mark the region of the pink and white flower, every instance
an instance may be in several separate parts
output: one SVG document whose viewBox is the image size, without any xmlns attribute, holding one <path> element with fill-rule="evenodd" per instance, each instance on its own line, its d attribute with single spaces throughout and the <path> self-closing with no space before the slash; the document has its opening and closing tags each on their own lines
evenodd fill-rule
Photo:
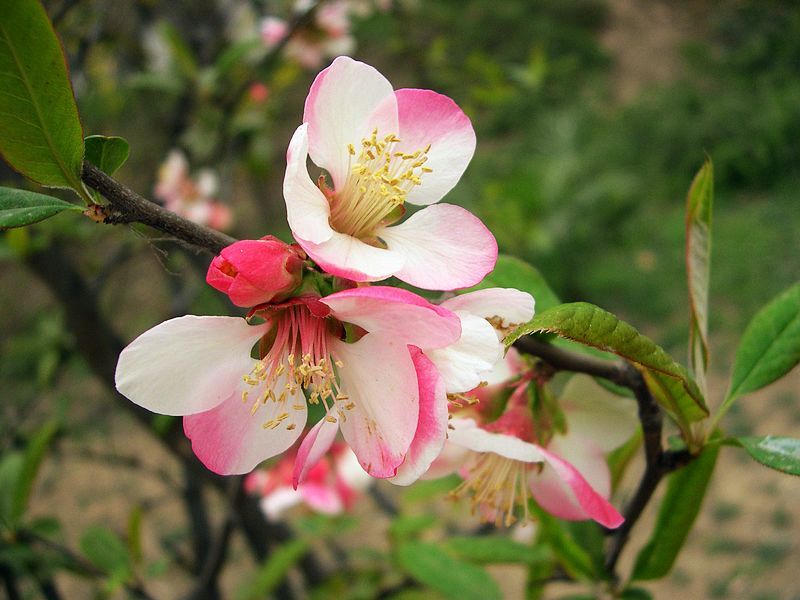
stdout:
<svg viewBox="0 0 800 600">
<path fill-rule="evenodd" d="M 551 444 L 546 448 L 537 443 L 527 398 L 527 384 L 522 384 L 514 391 L 502 416 L 494 422 L 482 424 L 471 418 L 453 418 L 450 424 L 449 443 L 469 451 L 461 470 L 465 481 L 453 492 L 456 496 L 471 494 L 473 506 L 484 519 L 509 526 L 516 520 L 514 515 L 517 505 L 522 508 L 524 521 L 528 520 L 528 498 L 531 493 L 538 501 L 542 495 L 536 491 L 537 470 L 542 464 L 551 469 L 556 477 L 568 491 L 570 500 L 578 509 L 569 515 L 552 513 L 565 518 L 592 519 L 609 528 L 619 527 L 623 518 L 607 500 L 610 490 L 597 490 L 587 479 L 593 472 L 584 477 L 581 471 L 554 451 Z M 547 511 L 553 507 L 543 506 Z"/>
<path fill-rule="evenodd" d="M 180 150 L 172 150 L 160 168 L 154 192 L 155 197 L 162 201 L 167 209 L 194 222 L 219 230 L 227 230 L 231 225 L 234 217 L 228 206 L 215 199 L 218 183 L 216 175 L 210 169 L 202 169 L 193 180 L 189 172 L 189 165 L 185 155 Z"/>
<path fill-rule="evenodd" d="M 393 275 L 417 287 L 448 290 L 476 285 L 494 266 L 497 255 L 497 241 L 479 219 L 461 207 L 436 203 L 457 184 L 475 150 L 475 135 L 469 119 L 451 99 L 430 90 L 408 89 L 393 90 L 391 84 L 373 67 L 341 56 L 317 76 L 306 100 L 303 124 L 296 130 L 288 148 L 284 193 L 289 223 L 297 243 L 328 273 L 357 281 L 377 281 Z M 331 188 L 322 177 L 315 185 L 306 167 L 307 156 L 330 176 Z M 426 206 L 401 223 L 395 224 L 405 213 L 407 203 Z"/>
<path fill-rule="evenodd" d="M 289 509 L 299 504 L 304 504 L 314 511 L 324 514 L 335 515 L 351 510 L 359 496 L 369 485 L 372 479 L 362 468 L 353 452 L 343 443 L 335 442 L 326 456 L 310 469 L 305 480 L 294 488 L 293 477 L 295 454 L 286 454 L 275 465 L 253 471 L 245 479 L 245 491 L 261 496 L 260 507 L 269 520 L 277 520 Z"/>
<path fill-rule="evenodd" d="M 452 344 L 461 334 L 458 316 L 405 290 L 385 287 L 363 287 L 341 291 L 325 297 L 296 297 L 282 304 L 263 307 L 257 314 L 266 321 L 255 326 L 240 318 L 186 316 L 168 320 L 138 337 L 121 352 L 116 373 L 116 388 L 134 402 L 157 413 L 184 416 L 184 429 L 198 458 L 211 470 L 223 474 L 247 473 L 262 461 L 286 450 L 298 439 L 306 424 L 309 403 L 325 405 L 326 416 L 310 430 L 298 452 L 297 483 L 330 446 L 339 428 L 364 469 L 373 477 L 386 478 L 411 470 L 418 476 L 429 465 L 409 450 L 421 424 L 435 423 L 443 444 L 447 417 L 444 387 L 435 369 L 418 348 L 434 349 Z"/>
</svg>

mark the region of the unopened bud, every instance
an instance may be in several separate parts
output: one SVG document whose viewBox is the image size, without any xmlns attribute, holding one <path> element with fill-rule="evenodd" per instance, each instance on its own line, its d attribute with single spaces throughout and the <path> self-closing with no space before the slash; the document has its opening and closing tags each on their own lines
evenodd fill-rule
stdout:
<svg viewBox="0 0 800 600">
<path fill-rule="evenodd" d="M 272 236 L 266 236 L 258 240 L 242 240 L 223 249 L 210 265 L 206 279 L 207 283 L 216 289 L 227 294 L 234 304 L 241 307 L 250 307 L 265 303 L 283 301 L 300 284 L 302 277 L 302 267 L 305 255 L 299 247 L 287 244 Z"/>
</svg>

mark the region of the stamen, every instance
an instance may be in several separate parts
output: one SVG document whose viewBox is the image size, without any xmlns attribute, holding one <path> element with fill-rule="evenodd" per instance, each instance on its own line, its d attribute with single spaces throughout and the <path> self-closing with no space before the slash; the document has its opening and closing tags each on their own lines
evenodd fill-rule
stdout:
<svg viewBox="0 0 800 600">
<path fill-rule="evenodd" d="M 423 174 L 433 172 L 430 167 L 423 166 L 428 160 L 429 145 L 424 149 L 410 153 L 394 150 L 401 141 L 395 134 L 387 134 L 379 141 L 376 128 L 369 137 L 361 139 L 361 147 L 358 151 L 352 144 L 348 144 L 348 177 L 343 187 L 332 197 L 330 222 L 334 229 L 361 239 L 372 237 L 377 226 L 398 207 L 403 205 L 410 191 L 421 183 Z"/>
<path fill-rule="evenodd" d="M 483 521 L 494 522 L 496 526 L 504 525 L 508 527 L 516 521 L 514 514 L 516 506 L 523 506 L 522 523 L 528 522 L 530 518 L 528 510 L 528 492 L 527 475 L 531 465 L 527 463 L 507 458 L 491 452 L 479 453 L 468 468 L 468 474 L 465 480 L 451 493 L 451 497 L 458 499 L 466 495 L 471 495 L 472 509 L 473 514 L 477 512 Z"/>
</svg>

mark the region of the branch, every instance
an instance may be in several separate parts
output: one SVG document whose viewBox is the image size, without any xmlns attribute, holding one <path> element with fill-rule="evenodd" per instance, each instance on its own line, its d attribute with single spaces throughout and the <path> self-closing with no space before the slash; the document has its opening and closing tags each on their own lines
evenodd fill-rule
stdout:
<svg viewBox="0 0 800 600">
<path fill-rule="evenodd" d="M 620 555 L 629 538 L 630 533 L 663 477 L 688 463 L 694 457 L 686 451 L 665 452 L 662 445 L 663 416 L 660 407 L 654 399 L 642 375 L 634 365 L 627 361 L 607 361 L 568 351 L 538 340 L 530 336 L 526 336 L 516 341 L 514 345 L 520 351 L 540 358 L 556 370 L 576 372 L 602 378 L 631 390 L 637 402 L 638 414 L 644 437 L 645 470 L 633 497 L 625 508 L 623 515 L 625 519 L 621 526 L 611 532 L 612 540 L 605 563 L 606 570 L 613 576 Z"/>
<path fill-rule="evenodd" d="M 108 201 L 108 205 L 96 207 L 104 223 L 113 224 L 138 222 L 150 226 L 198 248 L 216 254 L 223 248 L 235 242 L 234 238 L 212 229 L 204 227 L 181 217 L 152 202 L 147 200 L 114 179 L 87 161 L 84 161 L 81 177 L 84 183 L 104 196 Z"/>
</svg>

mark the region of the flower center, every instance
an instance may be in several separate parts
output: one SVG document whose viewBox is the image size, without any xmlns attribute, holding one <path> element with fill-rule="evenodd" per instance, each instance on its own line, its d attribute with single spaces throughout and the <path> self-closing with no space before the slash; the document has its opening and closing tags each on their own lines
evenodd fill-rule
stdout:
<svg viewBox="0 0 800 600">
<path fill-rule="evenodd" d="M 359 152 L 352 144 L 347 147 L 350 156 L 348 176 L 344 186 L 331 197 L 331 208 L 330 223 L 334 229 L 360 239 L 371 237 L 382 222 L 395 216 L 402 216 L 401 209 L 409 193 L 415 186 L 420 185 L 423 174 L 433 170 L 425 166 L 431 145 L 409 154 L 395 149 L 400 140 L 394 133 L 379 139 L 376 128 L 369 138 L 362 138 Z"/>
<path fill-rule="evenodd" d="M 346 420 L 345 410 L 352 409 L 354 405 L 340 389 L 334 368 L 344 366 L 329 352 L 328 343 L 331 335 L 327 328 L 326 319 L 314 316 L 305 305 L 299 304 L 284 309 L 276 318 L 275 326 L 260 342 L 260 359 L 255 362 L 251 372 L 242 378 L 249 388 L 242 392 L 242 402 L 246 403 L 256 396 L 251 405 L 251 414 L 255 415 L 259 408 L 269 402 L 276 402 L 286 409 L 262 425 L 266 429 L 274 429 L 281 426 L 289 417 L 288 409 L 303 410 L 306 402 L 313 404 L 324 404 L 327 414 L 326 419 L 337 423 L 336 413 L 342 420 Z M 296 427 L 292 422 L 285 426 L 290 431 Z"/>
<path fill-rule="evenodd" d="M 451 494 L 455 498 L 460 498 L 471 493 L 472 511 L 479 513 L 483 521 L 494 521 L 496 526 L 503 524 L 507 527 L 515 522 L 514 510 L 516 506 L 523 506 L 523 523 L 529 521 L 528 504 L 528 488 L 527 477 L 530 465 L 524 462 L 507 458 L 491 452 L 476 453 L 474 458 L 467 466 L 468 473 L 464 480 Z"/>
</svg>

